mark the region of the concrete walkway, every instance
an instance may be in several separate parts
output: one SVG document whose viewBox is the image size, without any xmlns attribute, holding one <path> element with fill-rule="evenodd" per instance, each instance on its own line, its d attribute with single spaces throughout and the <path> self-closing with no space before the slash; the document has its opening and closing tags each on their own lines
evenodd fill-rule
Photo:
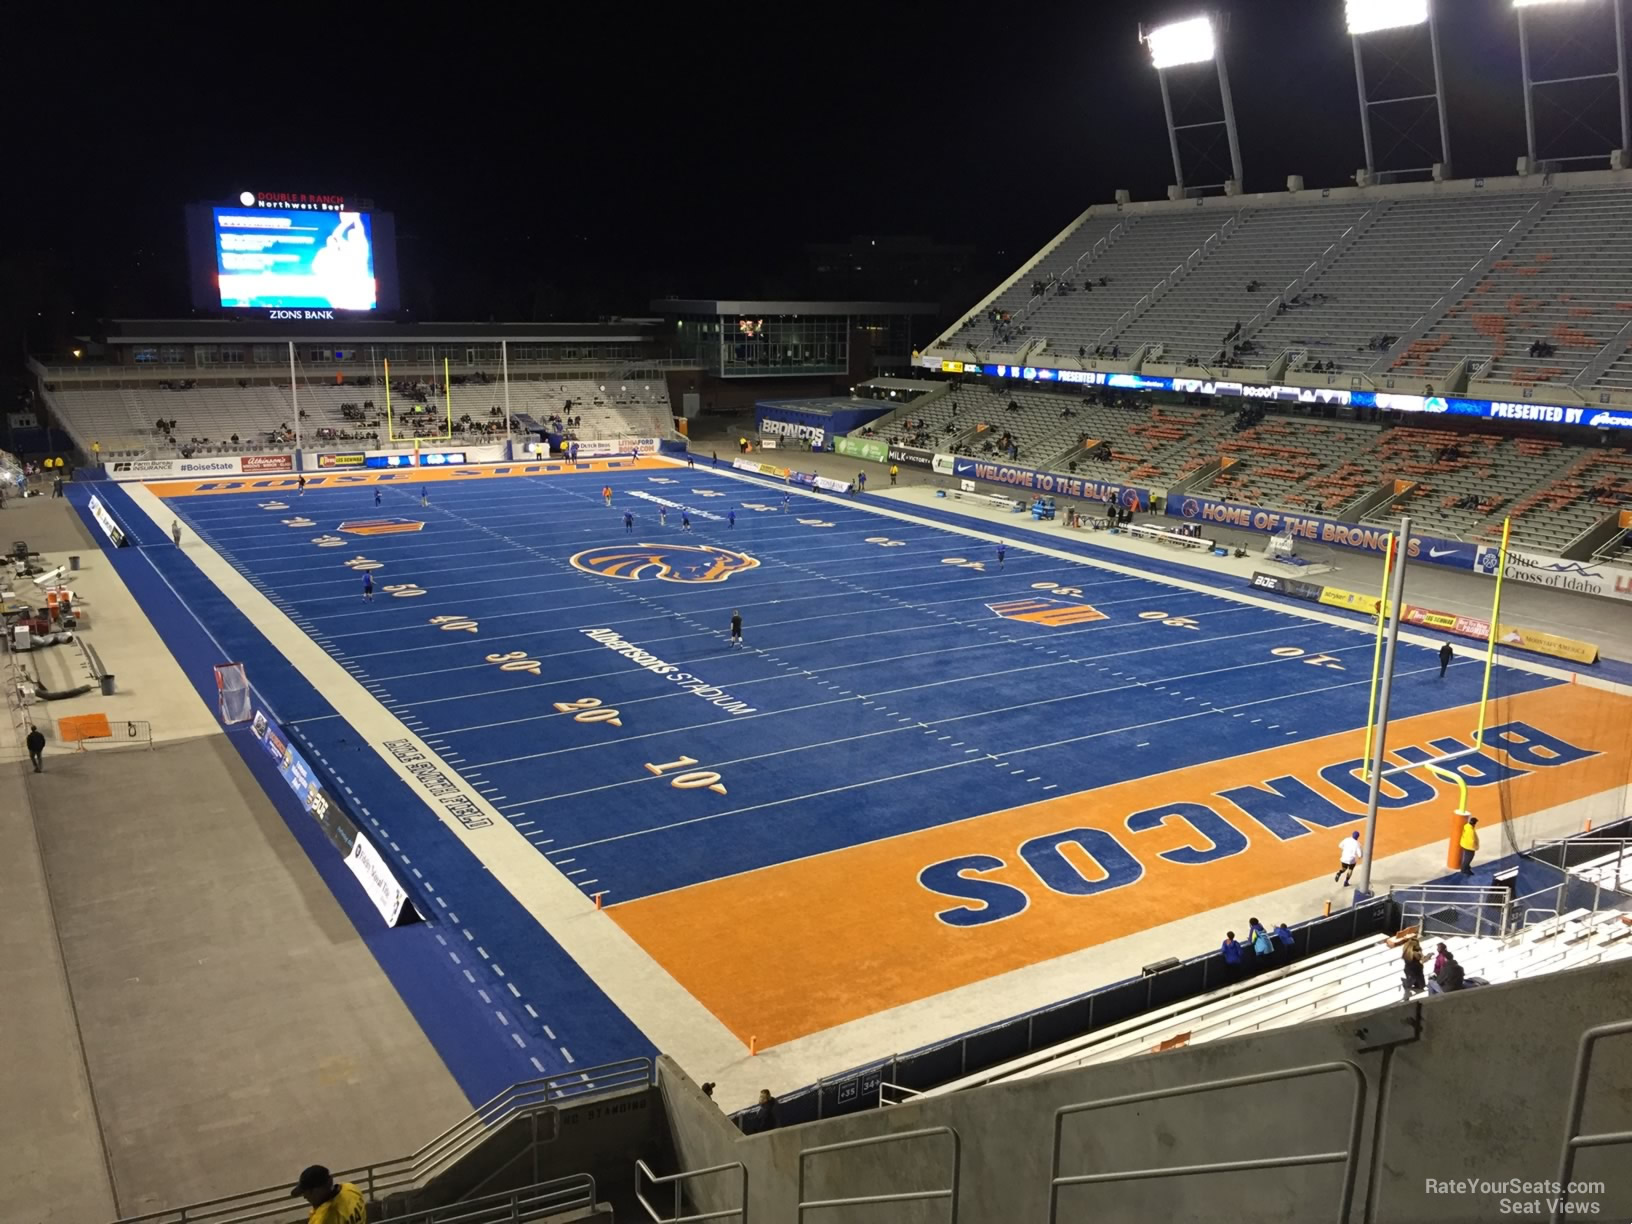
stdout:
<svg viewBox="0 0 1632 1224">
<path fill-rule="evenodd" d="M 90 639 L 119 679 L 119 692 L 31 706 L 0 724 L 0 885 L 7 916 L 0 928 L 0 1026 L 7 1056 L 0 1061 L 0 1151 L 0 1221 L 89 1224 L 290 1180 L 309 1162 L 341 1167 L 408 1154 L 470 1111 L 468 1102 L 285 823 L 65 500 L 10 503 L 2 524 L 55 562 L 82 556 L 74 588 L 86 595 Z M 22 759 L 19 714 L 49 729 L 65 710 L 152 723 L 157 749 L 97 746 L 78 754 L 49 743 L 44 772 L 35 776 Z"/>
</svg>

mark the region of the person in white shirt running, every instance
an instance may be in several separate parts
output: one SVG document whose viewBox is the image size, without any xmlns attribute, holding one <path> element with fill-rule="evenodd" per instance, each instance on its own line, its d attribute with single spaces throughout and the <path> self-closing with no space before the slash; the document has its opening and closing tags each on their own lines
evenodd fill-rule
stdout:
<svg viewBox="0 0 1632 1224">
<path fill-rule="evenodd" d="M 1353 871 L 1363 856 L 1360 831 L 1356 830 L 1350 837 L 1343 839 L 1340 843 L 1340 865 L 1334 877 L 1334 882 L 1340 881 L 1346 886 L 1352 882 Z"/>
</svg>

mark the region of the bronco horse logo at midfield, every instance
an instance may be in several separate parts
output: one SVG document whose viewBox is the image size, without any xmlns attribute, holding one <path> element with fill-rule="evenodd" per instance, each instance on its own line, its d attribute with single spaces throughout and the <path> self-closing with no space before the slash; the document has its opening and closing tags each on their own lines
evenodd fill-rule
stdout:
<svg viewBox="0 0 1632 1224">
<path fill-rule="evenodd" d="M 664 581 L 690 584 L 720 582 L 735 573 L 758 567 L 758 560 L 743 553 L 716 547 L 642 543 L 615 547 L 605 546 L 579 552 L 570 558 L 570 564 L 583 571 L 605 577 L 632 580 L 652 578 Z"/>
</svg>

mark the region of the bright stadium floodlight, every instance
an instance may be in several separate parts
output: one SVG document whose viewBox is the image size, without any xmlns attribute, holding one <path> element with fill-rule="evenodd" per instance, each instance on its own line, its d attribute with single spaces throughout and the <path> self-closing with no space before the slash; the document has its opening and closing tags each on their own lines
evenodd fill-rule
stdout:
<svg viewBox="0 0 1632 1224">
<path fill-rule="evenodd" d="M 1452 174 L 1444 81 L 1435 8 L 1432 0 L 1346 0 L 1347 23 L 1353 49 L 1365 156 L 1364 178 L 1355 179 L 1363 186 L 1386 177 L 1430 173 L 1437 179 Z M 1384 31 L 1416 30 L 1426 28 L 1433 73 L 1433 92 L 1400 93 L 1374 98 L 1368 85 L 1362 43 L 1364 37 Z M 1386 123 L 1389 130 L 1402 135 L 1395 148 L 1406 142 L 1433 158 L 1433 151 L 1412 135 L 1431 102 L 1437 112 L 1439 139 L 1438 159 L 1428 166 L 1379 168 L 1372 140 L 1372 111 L 1377 108 L 1407 106 L 1415 109 L 1403 119 L 1395 118 Z M 1418 74 L 1396 58 L 1399 48 L 1386 43 L 1373 47 L 1373 55 L 1389 62 L 1378 83 L 1415 78 Z"/>
<path fill-rule="evenodd" d="M 1424 24 L 1429 20 L 1428 0 L 1346 0 L 1347 30 L 1352 37 L 1386 30 L 1412 27 Z"/>
<path fill-rule="evenodd" d="M 1227 16 L 1221 13 L 1207 12 L 1191 18 L 1148 29 L 1141 25 L 1138 32 L 1139 40 L 1148 47 L 1153 67 L 1157 69 L 1175 174 L 1174 190 L 1182 194 L 1186 189 L 1180 146 L 1179 132 L 1195 129 L 1224 127 L 1227 137 L 1231 163 L 1231 177 L 1221 185 L 1227 194 L 1239 191 L 1242 178 L 1241 157 L 1227 70 L 1220 35 L 1229 28 Z M 1221 115 L 1220 119 L 1176 124 L 1167 78 L 1169 70 L 1211 63 L 1218 78 Z"/>
<path fill-rule="evenodd" d="M 1213 22 L 1211 16 L 1204 15 L 1158 27 L 1140 35 L 1150 50 L 1153 66 L 1158 70 L 1211 61 L 1215 58 L 1217 46 Z"/>
<path fill-rule="evenodd" d="M 1517 8 L 1538 7 L 1546 5 L 1557 5 L 1571 3 L 1582 3 L 1586 0 L 1513 0 L 1513 6 Z"/>
</svg>

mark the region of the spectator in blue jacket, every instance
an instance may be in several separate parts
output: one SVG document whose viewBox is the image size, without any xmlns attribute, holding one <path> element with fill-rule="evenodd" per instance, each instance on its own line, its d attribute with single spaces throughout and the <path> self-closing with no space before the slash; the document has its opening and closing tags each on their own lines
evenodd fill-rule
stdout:
<svg viewBox="0 0 1632 1224">
<path fill-rule="evenodd" d="M 1238 971 L 1242 964 L 1242 949 L 1235 937 L 1235 931 L 1227 931 L 1226 936 L 1221 946 L 1221 952 L 1226 966 L 1232 971 Z"/>
</svg>

